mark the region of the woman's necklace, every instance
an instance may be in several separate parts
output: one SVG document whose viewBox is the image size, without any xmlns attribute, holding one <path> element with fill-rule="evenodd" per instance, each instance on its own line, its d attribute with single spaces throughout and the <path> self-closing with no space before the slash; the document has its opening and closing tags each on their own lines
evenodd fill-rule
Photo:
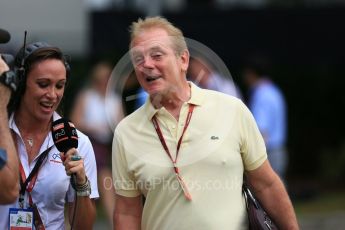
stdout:
<svg viewBox="0 0 345 230">
<path fill-rule="evenodd" d="M 25 136 L 22 136 L 26 149 L 28 154 L 31 155 L 32 153 L 33 148 L 34 150 L 34 145 L 37 140 L 37 137 L 32 136 L 28 136 L 24 135 Z"/>
<path fill-rule="evenodd" d="M 28 137 L 30 138 L 27 138 L 27 141 L 31 149 L 33 147 L 34 143 L 34 139 L 32 137 Z"/>
<path fill-rule="evenodd" d="M 46 133 L 48 131 L 45 131 L 41 133 L 45 134 L 43 135 L 32 134 L 30 135 L 22 133 L 22 137 L 26 147 L 28 153 L 31 154 L 33 149 L 34 149 L 36 144 L 39 144 L 42 140 L 43 137 L 43 140 Z M 49 124 L 48 129 L 50 125 L 51 124 Z"/>
</svg>

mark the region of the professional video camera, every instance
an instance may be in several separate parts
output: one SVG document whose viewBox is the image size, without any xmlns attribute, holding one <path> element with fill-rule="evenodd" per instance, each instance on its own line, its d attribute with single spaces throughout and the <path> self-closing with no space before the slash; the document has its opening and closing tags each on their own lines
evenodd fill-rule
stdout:
<svg viewBox="0 0 345 230">
<path fill-rule="evenodd" d="M 0 53 L 1 57 L 6 63 L 9 66 L 10 70 L 5 72 L 1 74 L 0 78 L 0 82 L 8 87 L 13 91 L 16 91 L 18 83 L 18 78 L 14 70 L 13 71 L 14 65 L 14 58 L 12 55 L 8 54 L 4 54 Z M 10 35 L 6 30 L 0 29 L 0 43 L 7 43 L 10 39 L 11 36 Z"/>
</svg>

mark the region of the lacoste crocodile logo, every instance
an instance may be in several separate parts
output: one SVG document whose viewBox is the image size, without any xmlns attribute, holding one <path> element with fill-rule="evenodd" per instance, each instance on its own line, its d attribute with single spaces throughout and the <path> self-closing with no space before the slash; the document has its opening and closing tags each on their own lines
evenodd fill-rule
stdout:
<svg viewBox="0 0 345 230">
<path fill-rule="evenodd" d="M 217 136 L 211 136 L 211 140 L 219 140 L 219 137 Z"/>
</svg>

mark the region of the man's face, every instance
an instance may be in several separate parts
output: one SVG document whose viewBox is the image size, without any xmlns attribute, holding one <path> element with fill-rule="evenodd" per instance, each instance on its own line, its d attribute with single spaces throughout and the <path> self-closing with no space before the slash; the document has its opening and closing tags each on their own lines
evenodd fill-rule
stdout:
<svg viewBox="0 0 345 230">
<path fill-rule="evenodd" d="M 172 40 L 164 29 L 156 28 L 151 28 L 140 33 L 132 40 L 130 54 L 137 78 L 140 84 L 150 96 L 159 95 L 163 95 L 175 89 L 184 80 L 186 71 L 188 67 L 189 55 L 187 50 L 182 54 L 176 54 L 175 50 L 173 49 Z"/>
</svg>

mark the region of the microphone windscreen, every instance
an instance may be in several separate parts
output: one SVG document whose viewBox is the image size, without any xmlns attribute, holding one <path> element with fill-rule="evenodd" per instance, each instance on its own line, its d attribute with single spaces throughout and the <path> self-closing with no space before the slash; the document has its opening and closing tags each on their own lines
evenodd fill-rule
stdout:
<svg viewBox="0 0 345 230">
<path fill-rule="evenodd" d="M 0 30 L 0 43 L 7 43 L 9 41 L 11 37 L 8 31 L 1 29 Z"/>
<path fill-rule="evenodd" d="M 60 152 L 62 152 L 66 153 L 69 149 L 78 147 L 78 137 L 76 129 L 73 123 L 67 119 L 65 118 L 61 118 L 53 122 L 52 127 L 52 137 L 55 145 Z"/>
</svg>

